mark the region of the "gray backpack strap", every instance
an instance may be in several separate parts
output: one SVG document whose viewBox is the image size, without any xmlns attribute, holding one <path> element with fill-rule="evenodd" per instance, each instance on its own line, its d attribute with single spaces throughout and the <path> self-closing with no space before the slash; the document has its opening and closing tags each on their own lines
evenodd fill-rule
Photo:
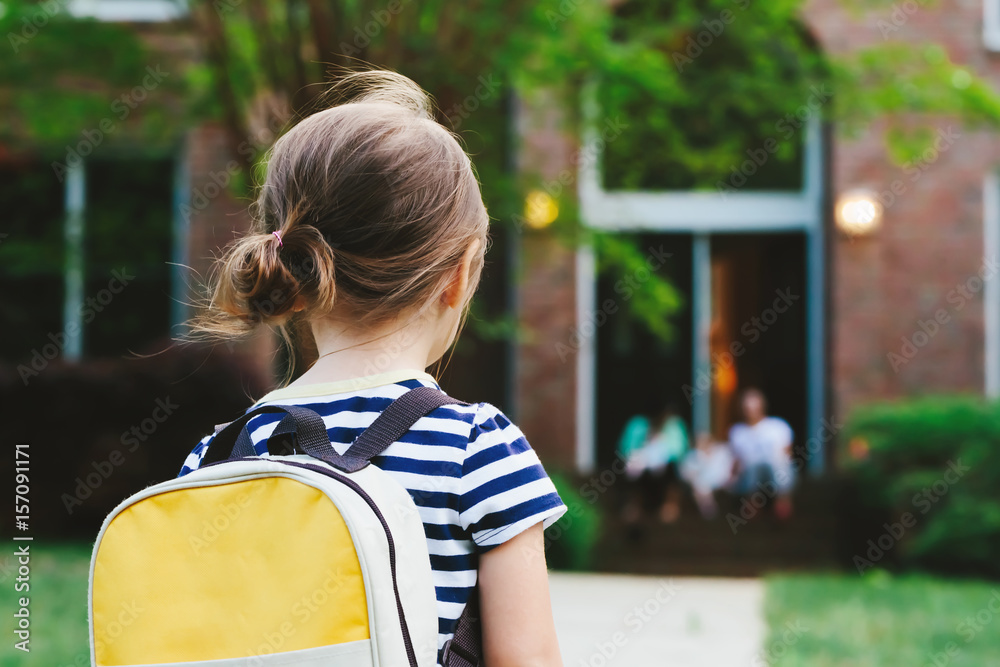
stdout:
<svg viewBox="0 0 1000 667">
<path fill-rule="evenodd" d="M 356 469 L 363 468 L 374 457 L 379 455 L 400 438 L 421 418 L 440 406 L 450 404 L 469 405 L 452 398 L 434 387 L 418 387 L 407 392 L 392 402 L 356 440 L 344 454 L 344 458 Z M 443 667 L 478 667 L 481 663 L 481 632 L 478 599 L 478 589 L 474 589 L 470 598 L 458 621 L 454 635 L 444 646 L 442 661 Z"/>
<path fill-rule="evenodd" d="M 473 592 L 458 620 L 453 636 L 444 644 L 441 662 L 443 667 L 479 667 L 482 663 L 482 633 L 479 613 L 478 592 L 478 586 Z"/>
<path fill-rule="evenodd" d="M 408 391 L 393 401 L 364 432 L 362 432 L 343 455 L 354 467 L 352 471 L 365 467 L 372 458 L 379 455 L 392 444 L 406 434 L 418 420 L 440 406 L 451 404 L 468 405 L 467 403 L 453 398 L 436 388 L 421 386 Z"/>
</svg>

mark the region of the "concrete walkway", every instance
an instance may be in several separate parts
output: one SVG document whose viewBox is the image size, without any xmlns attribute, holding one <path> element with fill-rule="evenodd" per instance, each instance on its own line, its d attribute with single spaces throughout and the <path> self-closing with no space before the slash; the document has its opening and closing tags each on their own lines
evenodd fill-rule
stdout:
<svg viewBox="0 0 1000 667">
<path fill-rule="evenodd" d="M 565 667 L 755 667 L 766 663 L 759 661 L 766 631 L 762 616 L 763 584 L 757 579 L 678 578 L 617 575 L 551 573 L 550 580 L 555 619 Z"/>
</svg>

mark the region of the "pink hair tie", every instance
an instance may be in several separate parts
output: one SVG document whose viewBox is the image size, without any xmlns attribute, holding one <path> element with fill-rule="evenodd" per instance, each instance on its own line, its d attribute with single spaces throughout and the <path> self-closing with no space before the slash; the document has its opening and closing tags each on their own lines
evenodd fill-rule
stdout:
<svg viewBox="0 0 1000 667">
<path fill-rule="evenodd" d="M 280 248 L 281 247 L 283 247 L 283 243 L 281 238 L 281 234 L 279 231 L 275 231 L 271 233 L 278 239 Z"/>
</svg>

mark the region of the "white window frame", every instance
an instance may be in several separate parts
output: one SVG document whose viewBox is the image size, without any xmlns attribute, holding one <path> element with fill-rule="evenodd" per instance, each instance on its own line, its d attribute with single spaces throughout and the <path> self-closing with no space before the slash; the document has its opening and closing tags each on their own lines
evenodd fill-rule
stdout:
<svg viewBox="0 0 1000 667">
<path fill-rule="evenodd" d="M 1000 0 L 983 0 L 983 39 L 984 45 L 988 50 L 995 51 L 1000 51 Z"/>
<path fill-rule="evenodd" d="M 181 19 L 188 15 L 189 9 L 186 0 L 69 0 L 67 7 L 70 14 L 76 17 L 87 17 L 109 22 L 140 22 L 144 23 L 167 22 Z"/>
<path fill-rule="evenodd" d="M 984 321 L 984 394 L 991 398 L 1000 398 L 1000 287 L 995 280 L 985 280 L 983 297 Z M 984 178 L 983 191 L 983 200 L 984 258 L 992 260 L 1000 254 L 1000 176 L 995 172 L 988 172 Z"/>
</svg>

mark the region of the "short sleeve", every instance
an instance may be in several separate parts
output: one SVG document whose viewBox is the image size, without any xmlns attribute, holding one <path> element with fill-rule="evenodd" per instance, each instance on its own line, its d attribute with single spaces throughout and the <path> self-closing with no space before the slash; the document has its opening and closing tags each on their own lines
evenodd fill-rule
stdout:
<svg viewBox="0 0 1000 667">
<path fill-rule="evenodd" d="M 776 423 L 778 435 L 779 445 L 782 449 L 792 444 L 794 440 L 794 433 L 790 425 L 786 421 L 778 419 Z"/>
<path fill-rule="evenodd" d="M 734 424 L 730 429 L 728 436 L 729 446 L 736 457 L 742 459 L 744 454 L 744 444 L 741 432 L 742 428 L 741 424 Z"/>
<path fill-rule="evenodd" d="M 462 527 L 470 533 L 480 552 L 486 551 L 509 540 L 539 522 L 548 527 L 557 521 L 567 510 L 554 485 L 522 432 L 497 408 L 487 403 L 480 403 L 473 421 L 463 466 L 460 487 L 459 514 Z"/>
</svg>

